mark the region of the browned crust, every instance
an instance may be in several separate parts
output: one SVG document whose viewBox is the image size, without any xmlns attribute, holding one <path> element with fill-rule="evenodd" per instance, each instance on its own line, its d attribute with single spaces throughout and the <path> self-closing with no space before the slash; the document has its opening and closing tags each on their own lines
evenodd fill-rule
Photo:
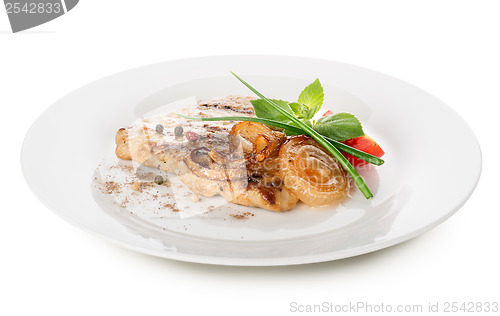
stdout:
<svg viewBox="0 0 500 316">
<path fill-rule="evenodd" d="M 115 138 L 116 147 L 115 152 L 116 156 L 121 159 L 126 160 L 131 160 L 132 158 L 129 148 L 128 141 L 127 142 L 128 134 L 125 128 L 120 128 L 117 132 Z"/>
</svg>

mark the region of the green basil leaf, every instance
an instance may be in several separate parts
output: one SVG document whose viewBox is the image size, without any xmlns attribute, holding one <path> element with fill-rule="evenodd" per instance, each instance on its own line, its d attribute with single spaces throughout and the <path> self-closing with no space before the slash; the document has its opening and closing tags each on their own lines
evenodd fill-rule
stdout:
<svg viewBox="0 0 500 316">
<path fill-rule="evenodd" d="M 296 102 L 291 102 L 293 103 L 289 103 L 289 105 L 291 109 L 295 115 L 295 116 L 300 117 L 302 110 L 304 106 L 303 104 L 300 104 Z"/>
<path fill-rule="evenodd" d="M 322 135 L 333 139 L 339 141 L 343 141 L 351 138 L 363 136 L 364 134 L 361 124 L 357 118 L 353 115 L 349 113 L 337 113 L 332 115 L 321 117 L 316 123 L 313 127 L 313 129 Z"/>
<path fill-rule="evenodd" d="M 262 118 L 269 119 L 281 122 L 289 122 L 290 120 L 284 115 L 280 113 L 270 106 L 268 102 L 262 99 L 258 99 L 256 100 L 252 100 L 251 103 L 254 109 L 255 113 L 258 118 Z M 273 99 L 272 101 L 277 105 L 282 108 L 286 111 L 292 114 L 293 112 L 288 102 L 281 100 L 277 100 Z"/>
<path fill-rule="evenodd" d="M 319 110 L 323 103 L 324 98 L 324 94 L 323 89 L 318 78 L 316 80 L 305 88 L 300 94 L 298 99 L 298 103 L 306 106 L 309 108 L 316 108 Z"/>
<path fill-rule="evenodd" d="M 305 105 L 297 103 L 298 102 L 294 102 L 289 104 L 290 107 L 297 118 L 310 120 L 319 110 L 321 106 L 319 105 L 310 108 Z"/>
<path fill-rule="evenodd" d="M 307 119 L 312 119 L 316 113 L 320 110 L 321 106 L 322 105 L 317 105 L 312 107 L 311 107 L 307 113 L 308 114 L 304 117 Z"/>
</svg>

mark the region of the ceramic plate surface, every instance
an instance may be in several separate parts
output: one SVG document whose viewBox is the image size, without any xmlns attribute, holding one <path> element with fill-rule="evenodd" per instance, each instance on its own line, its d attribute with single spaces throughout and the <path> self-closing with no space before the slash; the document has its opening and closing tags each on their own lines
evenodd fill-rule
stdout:
<svg viewBox="0 0 500 316">
<path fill-rule="evenodd" d="M 43 113 L 32 126 L 25 139 L 21 159 L 25 176 L 32 190 L 45 205 L 70 223 L 136 251 L 172 259 L 203 263 L 253 266 L 298 264 L 334 260 L 374 251 L 408 240 L 440 224 L 460 208 L 474 190 L 481 172 L 481 157 L 479 145 L 473 133 L 461 117 L 441 101 L 412 85 L 380 73 L 346 64 L 323 60 L 274 56 L 216 56 L 172 61 L 133 69 L 93 82 L 65 96 Z M 355 114 L 363 124 L 365 132 L 378 141 L 386 153 L 384 166 L 363 169 L 361 173 L 374 194 L 374 198 L 367 200 L 355 189 L 350 200 L 336 208 L 310 209 L 302 205 L 289 212 L 279 213 L 227 204 L 222 198 L 205 198 L 197 202 L 188 201 L 188 194 L 180 194 L 177 203 L 188 207 L 176 212 L 162 207 L 161 192 L 159 201 L 148 200 L 124 206 L 125 201 L 105 193 L 94 182 L 111 177 L 129 181 L 126 169 L 138 172 L 132 164 L 114 158 L 114 137 L 117 129 L 158 111 L 172 110 L 199 99 L 230 94 L 253 95 L 231 75 L 230 71 L 237 73 L 268 97 L 295 101 L 302 88 L 319 77 L 325 90 L 325 107 Z M 171 177 L 172 185 L 176 185 L 176 177 Z M 132 194 L 124 189 L 125 197 Z"/>
</svg>

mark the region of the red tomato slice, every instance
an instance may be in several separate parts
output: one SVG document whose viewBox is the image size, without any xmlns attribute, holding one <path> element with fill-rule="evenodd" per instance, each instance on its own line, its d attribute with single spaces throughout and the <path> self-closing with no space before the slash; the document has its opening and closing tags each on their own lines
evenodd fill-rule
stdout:
<svg viewBox="0 0 500 316">
<path fill-rule="evenodd" d="M 372 139 L 369 136 L 365 135 L 363 136 L 350 139 L 343 142 L 344 144 L 380 158 L 385 154 L 381 147 Z M 361 166 L 369 163 L 364 161 L 349 154 L 342 152 L 342 153 L 348 160 L 353 166 Z"/>
<path fill-rule="evenodd" d="M 326 116 L 334 114 L 334 112 L 330 110 L 328 110 L 321 116 Z"/>
</svg>

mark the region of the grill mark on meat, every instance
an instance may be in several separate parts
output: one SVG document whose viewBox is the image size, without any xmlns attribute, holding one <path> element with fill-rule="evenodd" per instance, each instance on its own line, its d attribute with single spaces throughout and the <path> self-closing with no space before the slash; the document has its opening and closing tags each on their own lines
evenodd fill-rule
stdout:
<svg viewBox="0 0 500 316">
<path fill-rule="evenodd" d="M 225 110 L 229 110 L 237 113 L 241 113 L 245 114 L 252 115 L 254 114 L 254 110 L 252 108 L 238 107 L 231 106 L 217 103 L 211 103 L 213 104 L 205 103 L 204 103 L 199 105 L 200 107 L 211 108 L 209 107 Z"/>
<path fill-rule="evenodd" d="M 213 133 L 217 133 L 224 132 L 229 133 L 230 131 L 230 129 L 226 127 L 217 126 L 213 126 L 208 124 L 204 124 L 203 127 L 208 131 L 206 132 Z M 209 133 L 208 135 L 210 135 Z"/>
<path fill-rule="evenodd" d="M 277 201 L 276 200 L 276 192 L 277 188 L 271 187 L 266 186 L 268 185 L 263 185 L 258 182 L 250 181 L 248 183 L 248 188 L 258 190 L 264 200 L 271 205 L 275 205 Z"/>
</svg>

